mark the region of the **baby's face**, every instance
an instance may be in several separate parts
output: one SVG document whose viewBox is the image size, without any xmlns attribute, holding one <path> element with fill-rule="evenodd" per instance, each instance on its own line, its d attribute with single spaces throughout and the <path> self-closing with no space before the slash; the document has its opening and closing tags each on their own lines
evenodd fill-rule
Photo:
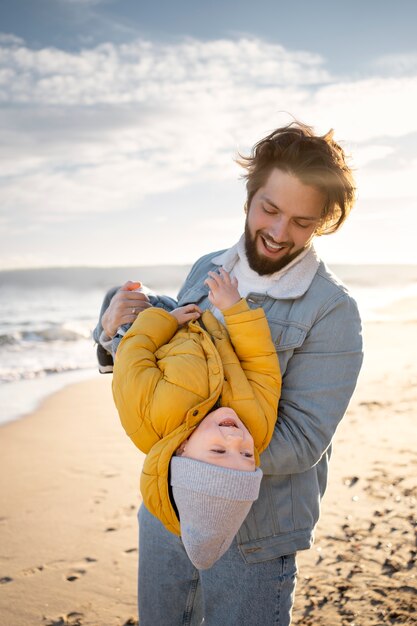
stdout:
<svg viewBox="0 0 417 626">
<path fill-rule="evenodd" d="M 208 463 L 232 469 L 247 471 L 254 471 L 255 467 L 253 438 L 245 426 L 234 411 L 229 408 L 223 407 L 208 414 L 202 421 L 184 445 L 182 456 L 191 458 Z"/>
</svg>

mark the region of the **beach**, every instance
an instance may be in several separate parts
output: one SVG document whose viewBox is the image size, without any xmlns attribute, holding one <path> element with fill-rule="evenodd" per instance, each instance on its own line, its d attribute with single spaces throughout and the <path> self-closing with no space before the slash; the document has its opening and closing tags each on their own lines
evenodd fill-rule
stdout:
<svg viewBox="0 0 417 626">
<path fill-rule="evenodd" d="M 0 626 L 60 626 L 66 624 L 89 626 L 118 626 L 136 624 L 137 510 L 139 504 L 138 481 L 143 455 L 131 444 L 120 425 L 111 397 L 111 376 L 98 376 L 72 385 L 47 398 L 35 412 L 23 418 L 3 425 L 0 430 L 0 470 L 1 492 L 0 531 Z M 417 460 L 415 418 L 417 410 L 417 302 L 414 298 L 400 304 L 407 313 L 401 321 L 368 321 L 364 329 L 366 357 L 356 392 L 335 437 L 329 483 L 313 549 L 298 555 L 299 575 L 293 624 L 297 626 L 370 626 L 388 624 L 417 624 L 416 543 Z"/>
<path fill-rule="evenodd" d="M 416 423 L 417 401 L 417 366 L 414 347 L 417 341 L 417 321 L 402 322 L 376 322 L 364 324 L 365 360 L 357 389 L 345 417 L 336 434 L 328 489 L 324 498 L 322 515 L 317 529 L 315 543 L 311 550 L 299 554 L 299 577 L 293 623 L 299 626 L 380 626 L 388 624 L 417 624 L 416 536 L 417 472 Z M 417 312 L 417 301 L 409 300 L 406 310 Z"/>
</svg>

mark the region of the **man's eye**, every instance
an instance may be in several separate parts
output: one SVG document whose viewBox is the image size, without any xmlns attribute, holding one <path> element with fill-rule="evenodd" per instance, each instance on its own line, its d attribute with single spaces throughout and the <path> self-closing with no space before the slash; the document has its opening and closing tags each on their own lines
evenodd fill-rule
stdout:
<svg viewBox="0 0 417 626">
<path fill-rule="evenodd" d="M 275 212 L 275 210 L 267 206 L 263 205 L 262 204 L 263 211 L 268 214 L 274 214 Z"/>
<path fill-rule="evenodd" d="M 309 227 L 311 225 L 308 223 L 306 224 L 298 222 L 295 222 L 296 226 L 301 227 L 299 228 L 305 229 Z"/>
</svg>

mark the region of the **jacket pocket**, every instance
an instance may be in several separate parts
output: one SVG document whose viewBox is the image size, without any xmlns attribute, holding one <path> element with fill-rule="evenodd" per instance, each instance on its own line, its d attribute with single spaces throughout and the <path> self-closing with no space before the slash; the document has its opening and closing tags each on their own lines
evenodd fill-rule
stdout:
<svg viewBox="0 0 417 626">
<path fill-rule="evenodd" d="M 305 326 L 299 325 L 292 322 L 288 322 L 281 320 L 276 320 L 268 318 L 268 322 L 270 327 L 272 338 L 278 352 L 289 350 L 293 350 L 301 346 L 305 340 L 308 330 Z"/>
<path fill-rule="evenodd" d="M 280 320 L 268 319 L 272 337 L 279 360 L 282 377 L 286 371 L 288 363 L 294 352 L 298 348 L 302 345 L 306 338 L 308 330 L 307 328 L 297 324 L 287 322 Z"/>
</svg>

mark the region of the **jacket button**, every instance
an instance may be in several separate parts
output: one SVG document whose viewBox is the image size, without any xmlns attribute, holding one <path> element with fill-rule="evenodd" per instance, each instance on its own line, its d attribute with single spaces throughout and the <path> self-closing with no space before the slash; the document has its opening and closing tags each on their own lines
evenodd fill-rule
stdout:
<svg viewBox="0 0 417 626">
<path fill-rule="evenodd" d="M 199 415 L 198 414 L 198 410 L 194 410 L 196 411 L 193 411 L 192 415 L 195 416 Z"/>
</svg>

